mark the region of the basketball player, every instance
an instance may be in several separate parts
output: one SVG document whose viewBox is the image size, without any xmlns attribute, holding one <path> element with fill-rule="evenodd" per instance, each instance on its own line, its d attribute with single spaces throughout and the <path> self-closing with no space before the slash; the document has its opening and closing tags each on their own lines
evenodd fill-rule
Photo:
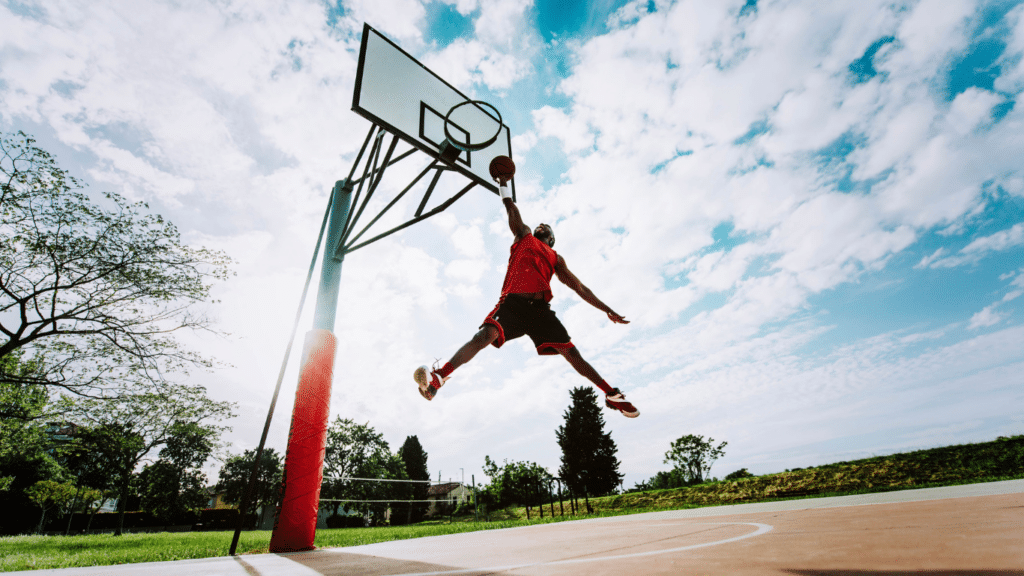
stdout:
<svg viewBox="0 0 1024 576">
<path fill-rule="evenodd" d="M 508 214 L 510 228 L 515 237 L 501 295 L 497 305 L 485 319 L 478 332 L 454 354 L 450 361 L 440 368 L 419 367 L 414 374 L 421 396 L 431 401 L 454 370 L 467 362 L 489 344 L 499 348 L 508 340 L 527 335 L 532 339 L 539 355 L 561 354 L 583 376 L 587 378 L 606 394 L 606 405 L 630 418 L 639 417 L 639 411 L 627 400 L 619 389 L 611 387 L 582 356 L 571 341 L 567 331 L 550 308 L 549 302 L 552 297 L 550 282 L 552 275 L 572 289 L 585 301 L 606 313 L 611 322 L 625 324 L 630 323 L 597 298 L 568 268 L 564 259 L 553 250 L 555 239 L 551 226 L 542 223 L 532 231 L 524 224 L 507 185 L 508 178 L 498 177 L 500 195 Z"/>
</svg>

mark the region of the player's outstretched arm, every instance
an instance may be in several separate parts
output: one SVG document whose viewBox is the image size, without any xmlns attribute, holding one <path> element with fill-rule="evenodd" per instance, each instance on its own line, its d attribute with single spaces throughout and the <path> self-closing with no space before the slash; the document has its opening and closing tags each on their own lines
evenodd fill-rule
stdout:
<svg viewBox="0 0 1024 576">
<path fill-rule="evenodd" d="M 626 324 L 630 323 L 623 316 L 618 314 L 596 297 L 590 289 L 584 285 L 579 280 L 568 268 L 563 257 L 559 254 L 555 267 L 555 273 L 558 279 L 576 292 L 585 301 L 606 313 L 612 322 Z"/>
<path fill-rule="evenodd" d="M 517 242 L 530 233 L 530 228 L 524 224 L 519 211 L 512 199 L 508 188 L 505 182 L 501 182 L 499 188 L 500 194 L 504 205 L 508 214 L 509 224 L 510 228 L 516 239 Z"/>
</svg>

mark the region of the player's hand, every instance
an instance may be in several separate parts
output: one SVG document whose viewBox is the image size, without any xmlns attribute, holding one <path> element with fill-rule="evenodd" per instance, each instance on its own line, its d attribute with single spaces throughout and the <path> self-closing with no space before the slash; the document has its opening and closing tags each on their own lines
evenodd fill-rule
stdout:
<svg viewBox="0 0 1024 576">
<path fill-rule="evenodd" d="M 627 324 L 630 322 L 624 318 L 625 317 L 614 312 L 608 312 L 607 314 L 609 319 L 614 323 Z"/>
</svg>

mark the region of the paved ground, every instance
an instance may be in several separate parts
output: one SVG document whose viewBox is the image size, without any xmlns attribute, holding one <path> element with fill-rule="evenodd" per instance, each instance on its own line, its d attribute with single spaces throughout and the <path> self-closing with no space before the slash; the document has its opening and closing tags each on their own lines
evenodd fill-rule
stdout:
<svg viewBox="0 0 1024 576">
<path fill-rule="evenodd" d="M 105 567 L 34 571 L 10 574 L 57 575 L 224 576 L 333 576 L 337 575 L 416 576 L 507 574 L 511 575 L 614 574 L 849 576 L 1024 576 L 1024 480 L 966 486 L 653 513 L 419 539 L 281 555 L 270 554 Z"/>
</svg>

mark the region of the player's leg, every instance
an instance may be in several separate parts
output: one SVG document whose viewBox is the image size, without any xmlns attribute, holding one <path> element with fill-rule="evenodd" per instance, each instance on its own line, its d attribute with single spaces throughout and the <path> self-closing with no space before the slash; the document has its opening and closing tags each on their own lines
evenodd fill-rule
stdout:
<svg viewBox="0 0 1024 576">
<path fill-rule="evenodd" d="M 444 368 L 450 367 L 449 373 L 460 366 L 471 360 L 477 353 L 485 348 L 497 339 L 499 334 L 497 328 L 489 324 L 485 324 L 477 333 L 454 354 Z"/>
<path fill-rule="evenodd" d="M 626 416 L 632 418 L 639 416 L 639 411 L 631 403 L 626 400 L 624 395 L 619 389 L 611 387 L 582 356 L 576 346 L 566 348 L 558 348 L 558 352 L 571 364 L 576 371 L 593 383 L 606 394 L 606 405 L 610 408 L 620 411 Z"/>
<path fill-rule="evenodd" d="M 536 300 L 531 302 L 528 333 L 536 345 L 538 354 L 547 355 L 558 353 L 565 357 L 577 372 L 588 379 L 606 394 L 606 405 L 610 408 L 620 411 L 626 416 L 632 418 L 639 416 L 639 411 L 625 399 L 624 395 L 616 388 L 611 387 L 583 357 L 572 342 L 568 333 L 546 301 Z"/>
<path fill-rule="evenodd" d="M 481 350 L 496 340 L 499 335 L 498 329 L 492 325 L 486 323 L 478 332 L 455 353 L 449 362 L 439 368 L 430 369 L 426 366 L 420 366 L 414 373 L 414 379 L 417 383 L 421 394 L 425 399 L 430 400 L 435 396 L 438 390 L 449 379 L 452 372 L 458 367 L 469 361 Z"/>
</svg>

